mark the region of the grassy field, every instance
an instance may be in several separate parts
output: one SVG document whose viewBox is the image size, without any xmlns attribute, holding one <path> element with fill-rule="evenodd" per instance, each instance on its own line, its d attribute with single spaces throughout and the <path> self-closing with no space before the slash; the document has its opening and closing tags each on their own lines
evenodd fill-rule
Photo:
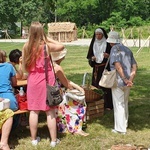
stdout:
<svg viewBox="0 0 150 150">
<path fill-rule="evenodd" d="M 69 134 L 57 134 L 61 140 L 61 144 L 54 149 L 59 150 L 80 150 L 78 149 L 87 150 L 106 150 L 110 149 L 112 145 L 117 144 L 143 145 L 146 147 L 150 147 L 150 58 L 150 48 L 144 48 L 136 57 L 136 53 L 139 48 L 131 48 L 134 54 L 138 64 L 138 68 L 137 75 L 135 79 L 134 86 L 131 90 L 130 98 L 129 103 L 129 126 L 127 130 L 127 135 L 122 135 L 111 133 L 111 129 L 113 128 L 113 111 L 106 111 L 103 116 L 94 120 L 87 122 L 87 128 L 84 130 L 90 134 L 88 137 L 83 137 L 75 135 Z M 62 66 L 68 78 L 69 79 L 78 84 L 81 85 L 82 83 L 84 73 L 87 72 L 91 74 L 91 69 L 87 62 L 86 57 L 88 47 L 78 46 L 67 46 L 68 52 L 66 58 L 62 63 Z M 30 143 L 30 136 L 29 127 L 19 127 L 11 134 L 10 139 L 10 144 L 17 150 L 47 150 L 51 149 L 49 146 L 49 136 L 46 124 L 46 119 L 42 112 L 39 119 L 39 128 L 38 133 L 42 140 L 37 147 L 32 147 Z M 0 49 L 6 50 L 8 54 L 12 49 L 17 48 L 21 49 L 24 43 L 0 43 Z"/>
</svg>

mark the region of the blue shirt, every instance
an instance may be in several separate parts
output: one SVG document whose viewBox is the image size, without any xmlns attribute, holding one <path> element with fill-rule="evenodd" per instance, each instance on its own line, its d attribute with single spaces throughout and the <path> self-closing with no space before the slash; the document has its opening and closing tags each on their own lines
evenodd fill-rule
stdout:
<svg viewBox="0 0 150 150">
<path fill-rule="evenodd" d="M 134 64 L 137 64 L 134 58 L 132 51 L 127 47 L 121 44 L 117 44 L 115 45 L 111 48 L 110 59 L 110 69 L 113 70 L 115 69 L 115 65 L 114 64 L 115 62 L 119 62 L 121 64 L 125 77 L 129 79 L 130 77 L 131 72 L 132 68 L 133 63 Z M 117 74 L 117 78 L 118 86 L 125 86 L 125 84 L 118 73 Z"/>
<path fill-rule="evenodd" d="M 16 75 L 16 72 L 13 66 L 12 65 L 12 64 L 6 62 L 4 63 L 0 63 L 0 97 L 2 98 L 6 98 L 10 99 L 10 109 L 15 110 L 19 109 L 18 108 L 18 105 L 16 99 L 14 95 L 13 90 L 11 83 L 11 78 Z"/>
<path fill-rule="evenodd" d="M 13 92 L 11 84 L 11 78 L 16 75 L 16 73 L 13 66 L 9 63 L 5 62 L 7 63 L 0 63 L 0 93 L 3 92 Z"/>
</svg>

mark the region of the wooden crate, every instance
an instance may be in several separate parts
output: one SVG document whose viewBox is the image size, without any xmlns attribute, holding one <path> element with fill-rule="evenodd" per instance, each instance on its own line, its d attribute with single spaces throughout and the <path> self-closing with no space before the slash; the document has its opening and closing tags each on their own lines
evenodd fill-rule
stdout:
<svg viewBox="0 0 150 150">
<path fill-rule="evenodd" d="M 91 120 L 95 118 L 97 118 L 103 116 L 104 112 L 104 100 L 102 99 L 94 101 L 90 102 L 87 102 L 86 118 L 86 120 Z"/>
</svg>

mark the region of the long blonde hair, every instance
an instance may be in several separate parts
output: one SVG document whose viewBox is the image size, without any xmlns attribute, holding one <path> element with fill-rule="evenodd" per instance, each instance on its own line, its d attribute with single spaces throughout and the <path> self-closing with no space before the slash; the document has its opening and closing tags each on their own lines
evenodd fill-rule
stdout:
<svg viewBox="0 0 150 150">
<path fill-rule="evenodd" d="M 40 47 L 41 43 L 42 42 L 46 43 L 48 41 L 46 36 L 44 32 L 43 25 L 39 22 L 32 22 L 29 30 L 29 41 L 25 44 L 23 49 L 24 51 L 24 59 L 23 57 L 24 63 L 24 67 L 26 71 L 27 71 L 34 66 L 37 59 L 41 55 L 41 51 Z"/>
</svg>

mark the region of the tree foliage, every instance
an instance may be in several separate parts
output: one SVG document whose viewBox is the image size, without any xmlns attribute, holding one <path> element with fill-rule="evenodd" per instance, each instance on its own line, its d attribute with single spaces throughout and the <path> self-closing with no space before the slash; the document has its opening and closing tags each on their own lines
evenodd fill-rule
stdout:
<svg viewBox="0 0 150 150">
<path fill-rule="evenodd" d="M 0 28 L 3 29 L 15 28 L 15 22 L 22 22 L 23 26 L 29 26 L 32 21 L 38 21 L 46 23 L 55 21 L 59 22 L 66 21 L 75 22 L 78 27 L 84 27 L 88 28 L 93 25 L 99 25 L 104 26 L 108 29 L 112 25 L 114 25 L 120 28 L 120 27 L 137 26 L 142 25 L 146 23 L 150 23 L 150 1 L 148 0 L 91 0 L 75 0 L 77 1 L 71 0 L 10 0 L 4 1 L 6 0 L 0 0 Z"/>
</svg>

